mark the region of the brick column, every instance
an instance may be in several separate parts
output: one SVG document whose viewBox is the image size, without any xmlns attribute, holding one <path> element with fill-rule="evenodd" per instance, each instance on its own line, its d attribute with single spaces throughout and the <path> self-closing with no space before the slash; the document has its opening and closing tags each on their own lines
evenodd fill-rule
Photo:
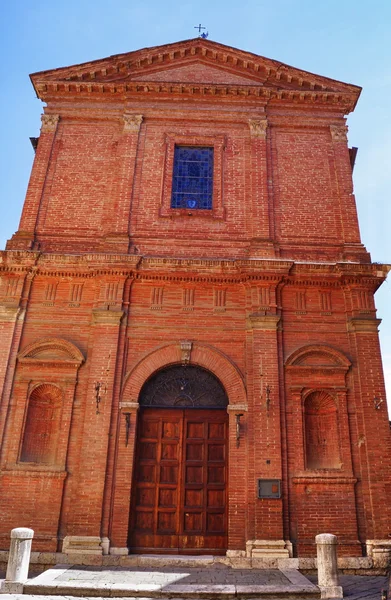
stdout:
<svg viewBox="0 0 391 600">
<path fill-rule="evenodd" d="M 264 256 L 264 249 L 269 246 L 270 237 L 269 218 L 268 184 L 267 169 L 267 153 L 266 144 L 268 123 L 266 117 L 249 120 L 251 153 L 250 167 L 251 177 L 251 212 L 252 234 L 254 251 L 262 249 L 262 256 Z"/>
<path fill-rule="evenodd" d="M 257 499 L 257 479 L 273 479 L 282 480 L 282 460 L 281 437 L 279 371 L 277 329 L 280 317 L 276 315 L 265 315 L 254 313 L 249 316 L 248 323 L 248 329 L 252 339 L 252 396 L 249 406 L 248 420 L 249 426 L 249 446 L 252 450 L 249 460 L 249 503 L 248 518 L 250 523 L 253 519 L 253 530 L 255 539 L 257 543 L 251 551 L 253 556 L 262 556 L 262 545 L 265 549 L 271 545 L 263 542 L 272 541 L 281 543 L 281 549 L 284 550 L 283 533 L 283 512 L 282 499 Z M 266 554 L 270 555 L 270 551 L 266 549 Z"/>
<path fill-rule="evenodd" d="M 106 470 L 114 382 L 120 323 L 124 312 L 118 309 L 110 310 L 96 307 L 93 311 L 93 326 L 91 346 L 92 354 L 86 363 L 90 365 L 89 378 L 85 400 L 86 405 L 80 455 L 78 493 L 76 497 L 73 520 L 68 529 L 70 535 L 65 538 L 63 547 L 69 554 L 76 548 L 83 548 L 86 553 L 101 553 L 102 549 L 100 545 L 102 510 Z"/>
<path fill-rule="evenodd" d="M 23 210 L 18 231 L 7 244 L 7 249 L 32 249 L 34 245 L 36 227 L 42 198 L 44 192 L 47 174 L 57 130 L 59 119 L 59 115 L 45 114 L 41 117 L 42 123 L 41 130 L 34 162 L 30 178 Z"/>
<path fill-rule="evenodd" d="M 104 227 L 106 247 L 110 251 L 127 253 L 129 245 L 129 233 L 130 213 L 133 191 L 133 184 L 137 153 L 137 149 L 140 129 L 143 118 L 142 115 L 135 115 L 127 114 L 123 116 L 123 127 L 122 134 L 118 142 L 117 153 L 117 163 L 115 181 L 111 196 L 106 206 Z"/>
<path fill-rule="evenodd" d="M 388 483 L 391 470 L 391 439 L 390 435 L 379 341 L 378 336 L 378 326 L 381 320 L 371 317 L 352 317 L 348 323 L 348 327 L 351 349 L 351 353 L 354 358 L 353 369 L 355 388 L 355 398 L 359 446 L 358 450 L 361 468 L 361 483 L 365 517 L 367 524 L 367 537 L 376 540 L 384 538 L 386 533 L 391 532 L 391 515 L 390 492 Z"/>
</svg>

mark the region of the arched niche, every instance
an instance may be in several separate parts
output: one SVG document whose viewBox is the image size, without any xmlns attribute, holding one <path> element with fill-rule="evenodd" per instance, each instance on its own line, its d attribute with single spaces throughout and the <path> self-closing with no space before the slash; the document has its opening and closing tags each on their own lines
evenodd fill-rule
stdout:
<svg viewBox="0 0 391 600">
<path fill-rule="evenodd" d="M 29 397 L 20 457 L 20 462 L 36 463 L 49 465 L 56 463 L 57 442 L 58 438 L 63 400 L 63 393 L 60 388 L 52 384 L 41 384 L 34 388 Z"/>
<path fill-rule="evenodd" d="M 330 394 L 322 390 L 318 390 L 309 393 L 304 399 L 304 421 L 305 443 L 305 463 L 307 469 L 331 469 L 340 468 L 341 464 L 338 425 L 337 405 Z"/>
<path fill-rule="evenodd" d="M 41 465 L 42 468 L 60 470 L 65 469 L 73 403 L 76 391 L 78 370 L 84 361 L 84 356 L 76 345 L 64 339 L 55 337 L 38 339 L 24 347 L 19 354 L 15 382 L 13 390 L 13 404 L 14 418 L 12 422 L 13 431 L 7 451 L 9 464 L 17 464 L 22 468 L 30 468 L 32 463 Z M 40 430 L 42 435 L 41 443 L 39 442 Z M 57 431 L 52 435 L 51 431 Z"/>
</svg>

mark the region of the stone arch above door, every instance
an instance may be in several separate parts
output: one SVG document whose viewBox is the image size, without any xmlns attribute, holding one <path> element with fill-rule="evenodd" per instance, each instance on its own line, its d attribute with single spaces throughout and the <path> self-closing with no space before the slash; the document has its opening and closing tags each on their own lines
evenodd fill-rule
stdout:
<svg viewBox="0 0 391 600">
<path fill-rule="evenodd" d="M 130 371 L 126 376 L 122 394 L 122 401 L 138 403 L 140 391 L 143 385 L 156 371 L 173 364 L 187 364 L 202 367 L 214 374 L 226 390 L 230 405 L 239 405 L 244 408 L 247 404 L 247 395 L 243 377 L 236 365 L 222 352 L 211 346 L 194 342 L 195 343 L 185 341 L 167 345 L 157 348 L 142 358 Z"/>
</svg>

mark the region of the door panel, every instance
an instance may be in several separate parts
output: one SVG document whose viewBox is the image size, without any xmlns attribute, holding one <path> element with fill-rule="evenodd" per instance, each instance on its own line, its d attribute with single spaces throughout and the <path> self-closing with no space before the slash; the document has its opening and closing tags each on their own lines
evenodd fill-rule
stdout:
<svg viewBox="0 0 391 600">
<path fill-rule="evenodd" d="M 130 550 L 134 552 L 147 552 L 202 553 L 206 551 L 224 553 L 227 545 L 227 436 L 228 416 L 225 410 L 189 409 L 169 409 L 147 408 L 141 411 L 139 424 L 129 540 Z"/>
</svg>

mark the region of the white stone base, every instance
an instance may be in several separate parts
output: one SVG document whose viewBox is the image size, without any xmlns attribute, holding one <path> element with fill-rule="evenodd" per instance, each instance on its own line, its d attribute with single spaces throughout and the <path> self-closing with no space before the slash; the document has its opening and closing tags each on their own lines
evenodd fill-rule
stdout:
<svg viewBox="0 0 391 600">
<path fill-rule="evenodd" d="M 118 555 L 120 556 L 129 554 L 128 548 L 126 546 L 125 548 L 121 547 L 111 547 L 109 551 L 109 554 L 112 555 Z"/>
<path fill-rule="evenodd" d="M 340 586 L 331 586 L 325 587 L 319 586 L 321 591 L 321 599 L 324 600 L 328 599 L 329 600 L 343 600 L 343 588 Z"/>
<path fill-rule="evenodd" d="M 287 544 L 284 540 L 250 540 L 246 542 L 246 557 L 251 558 L 290 558 L 290 553 Z"/>
<path fill-rule="evenodd" d="M 23 594 L 23 592 L 24 584 L 20 582 L 16 582 L 8 581 L 4 580 L 0 585 L 0 594 Z"/>
<path fill-rule="evenodd" d="M 68 554 L 100 555 L 103 555 L 102 542 L 101 537 L 95 536 L 66 536 L 63 541 L 62 552 Z"/>
<path fill-rule="evenodd" d="M 375 568 L 383 568 L 388 569 L 391 565 L 391 539 L 377 539 L 373 540 L 367 540 L 366 545 L 367 551 L 367 555 L 373 559 L 373 564 Z"/>
</svg>

